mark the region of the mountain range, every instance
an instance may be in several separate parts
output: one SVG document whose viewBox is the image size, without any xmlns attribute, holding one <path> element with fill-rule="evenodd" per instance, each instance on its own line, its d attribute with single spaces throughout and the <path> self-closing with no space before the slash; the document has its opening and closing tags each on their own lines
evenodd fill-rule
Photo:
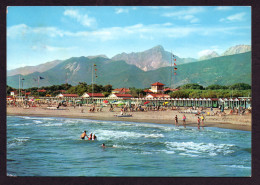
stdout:
<svg viewBox="0 0 260 185">
<path fill-rule="evenodd" d="M 111 84 L 113 88 L 128 87 L 145 88 L 150 87 L 151 84 L 158 81 L 171 88 L 174 83 L 174 87 L 189 83 L 197 83 L 201 85 L 206 86 L 213 84 L 226 85 L 230 85 L 236 83 L 244 83 L 251 84 L 251 51 L 232 55 L 221 56 L 199 61 L 186 63 L 184 59 L 181 65 L 181 59 L 176 57 L 177 68 L 176 75 L 173 75 L 173 67 L 165 64 L 165 68 L 160 66 L 156 69 L 144 71 L 138 67 L 133 63 L 129 64 L 131 62 L 121 59 L 118 55 L 114 58 L 110 59 L 105 56 L 89 57 L 75 57 L 65 60 L 42 72 L 35 72 L 20 76 L 25 79 L 23 82 L 23 88 L 36 87 L 38 86 L 37 77 L 40 76 L 45 78 L 39 81 L 39 86 L 46 86 L 62 84 L 67 82 L 72 85 L 76 85 L 80 82 L 85 82 L 90 85 L 92 81 L 92 69 L 94 64 L 96 64 L 96 70 L 97 78 L 94 78 L 94 83 L 104 85 Z M 7 77 L 7 85 L 15 88 L 19 88 L 19 74 L 18 74 Z M 163 57 L 167 58 L 167 54 L 164 56 L 162 52 L 163 48 L 161 46 L 150 49 L 162 54 L 158 58 Z M 130 56 L 140 56 L 141 59 L 146 53 L 134 53 Z M 123 56 L 127 56 L 126 54 L 122 54 Z"/>
<path fill-rule="evenodd" d="M 216 52 L 217 51 L 211 50 L 207 50 L 209 51 L 198 59 L 200 60 L 204 60 L 217 57 L 224 56 L 232 55 L 236 54 L 243 53 L 251 51 L 251 46 L 249 45 L 237 45 L 229 48 L 222 54 L 221 55 Z"/>
</svg>

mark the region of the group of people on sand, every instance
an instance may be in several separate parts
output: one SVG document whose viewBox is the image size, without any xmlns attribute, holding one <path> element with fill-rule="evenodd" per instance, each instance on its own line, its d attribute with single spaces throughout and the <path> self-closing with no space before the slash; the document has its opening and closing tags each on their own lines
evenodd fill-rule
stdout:
<svg viewBox="0 0 260 185">
<path fill-rule="evenodd" d="M 96 140 L 97 138 L 95 134 L 90 133 L 89 137 L 86 133 L 86 131 L 84 131 L 81 135 L 81 139 L 84 140 L 86 136 L 88 139 L 89 140 Z"/>
<path fill-rule="evenodd" d="M 201 117 L 199 117 L 198 116 L 197 121 L 198 128 L 199 130 L 201 125 L 203 127 L 204 126 L 204 122 L 205 118 L 204 115 L 201 115 Z M 185 113 L 182 118 L 183 122 L 183 125 L 185 129 L 186 127 L 186 118 Z M 178 120 L 178 116 L 176 115 L 174 119 L 175 121 L 175 127 L 179 127 Z"/>
</svg>

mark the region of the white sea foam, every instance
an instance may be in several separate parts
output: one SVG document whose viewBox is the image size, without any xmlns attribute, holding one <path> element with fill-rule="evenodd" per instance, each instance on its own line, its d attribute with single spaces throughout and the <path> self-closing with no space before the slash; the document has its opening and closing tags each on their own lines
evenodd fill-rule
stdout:
<svg viewBox="0 0 260 185">
<path fill-rule="evenodd" d="M 25 116 L 16 116 L 24 119 L 33 119 L 31 117 Z"/>
<path fill-rule="evenodd" d="M 142 137 L 149 138 L 161 138 L 165 136 L 162 134 L 147 134 L 135 132 L 121 131 L 102 130 L 97 130 L 96 133 L 96 135 L 100 135 L 99 139 L 121 139 L 138 138 Z"/>
<path fill-rule="evenodd" d="M 45 127 L 58 126 L 62 126 L 64 124 L 60 123 L 47 123 L 45 124 L 39 125 Z"/>
<path fill-rule="evenodd" d="M 222 144 L 204 143 L 185 142 L 166 142 L 166 144 L 167 148 L 171 150 L 183 152 L 186 154 L 194 154 L 192 153 L 199 154 L 207 154 L 211 156 L 215 156 L 219 154 L 223 154 L 224 155 L 229 154 L 234 152 L 235 151 L 231 148 L 235 145 L 229 144 Z"/>
<path fill-rule="evenodd" d="M 20 123 L 18 124 L 8 125 L 8 127 L 13 126 L 17 127 L 18 126 L 27 126 L 32 124 L 30 123 Z"/>
<path fill-rule="evenodd" d="M 34 120 L 32 121 L 36 124 L 39 124 L 44 123 L 42 121 L 38 120 Z"/>
<path fill-rule="evenodd" d="M 185 153 L 181 153 L 178 155 L 182 155 L 192 157 L 198 157 L 198 155 L 191 154 Z"/>
<path fill-rule="evenodd" d="M 251 167 L 246 167 L 242 165 L 219 165 L 222 166 L 234 168 L 238 168 L 251 169 Z"/>
<path fill-rule="evenodd" d="M 7 147 L 10 148 L 20 145 L 21 145 L 27 142 L 28 140 L 29 142 L 30 137 L 16 137 L 18 138 L 14 138 L 10 141 L 8 141 Z"/>
<path fill-rule="evenodd" d="M 7 173 L 7 176 L 12 177 L 16 177 L 16 175 L 14 174 Z"/>
</svg>

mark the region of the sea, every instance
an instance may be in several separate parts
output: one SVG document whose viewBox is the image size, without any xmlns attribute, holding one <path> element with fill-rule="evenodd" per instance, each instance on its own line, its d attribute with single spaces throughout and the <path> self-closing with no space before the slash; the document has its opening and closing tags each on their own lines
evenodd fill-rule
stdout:
<svg viewBox="0 0 260 185">
<path fill-rule="evenodd" d="M 135 122 L 117 121 L 104 121 L 84 119 L 49 117 L 7 116 L 7 176 L 43 176 L 54 177 L 68 176 L 77 177 L 81 176 L 86 177 L 251 177 L 251 131 L 245 131 L 210 127 L 206 127 L 199 130 L 195 127 L 191 127 L 183 128 L 182 126 L 175 128 L 175 124 L 159 124 Z M 92 141 L 80 139 L 80 135 L 85 131 L 86 129 L 88 136 L 91 132 L 97 136 L 97 140 Z M 106 147 L 100 147 L 104 143 Z"/>
</svg>

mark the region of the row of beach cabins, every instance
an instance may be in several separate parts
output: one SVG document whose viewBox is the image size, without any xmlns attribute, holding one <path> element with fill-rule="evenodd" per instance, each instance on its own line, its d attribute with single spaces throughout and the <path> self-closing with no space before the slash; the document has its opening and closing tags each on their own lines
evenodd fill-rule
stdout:
<svg viewBox="0 0 260 185">
<path fill-rule="evenodd" d="M 101 93 L 84 93 L 81 97 L 76 94 L 60 94 L 55 97 L 37 97 L 39 98 L 30 97 L 26 99 L 22 98 L 16 97 L 16 101 L 35 101 L 38 103 L 61 102 L 64 102 L 72 104 L 94 104 L 98 105 L 105 104 L 119 104 L 132 105 L 159 106 L 163 106 L 172 107 L 170 106 L 179 107 L 190 107 L 221 108 L 221 107 L 226 109 L 243 107 L 244 109 L 251 108 L 251 97 L 227 98 L 170 98 L 170 96 L 166 94 L 149 94 L 143 98 L 135 98 L 129 94 L 124 94 L 114 93 L 106 97 Z"/>
</svg>

